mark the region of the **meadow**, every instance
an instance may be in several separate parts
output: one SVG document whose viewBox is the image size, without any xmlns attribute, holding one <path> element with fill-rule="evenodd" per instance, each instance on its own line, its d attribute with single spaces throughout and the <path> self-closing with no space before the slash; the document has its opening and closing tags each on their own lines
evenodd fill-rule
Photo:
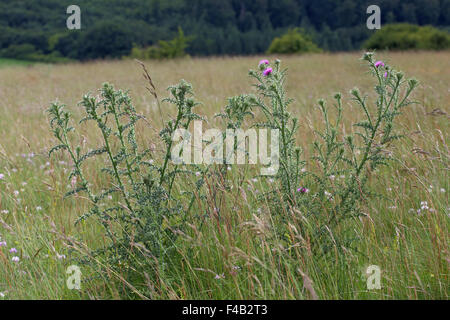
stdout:
<svg viewBox="0 0 450 320">
<path fill-rule="evenodd" d="M 0 244 L 0 299 L 352 299 L 449 299 L 449 232 L 450 206 L 448 199 L 450 84 L 450 52 L 379 52 L 377 57 L 421 82 L 413 97 L 418 103 L 408 106 L 399 117 L 398 128 L 406 137 L 392 145 L 392 161 L 369 176 L 369 184 L 380 196 L 366 201 L 363 216 L 346 223 L 358 237 L 356 247 L 327 259 L 319 258 L 311 252 L 299 255 L 295 248 L 303 245 L 297 226 L 291 224 L 287 226 L 291 247 L 279 240 L 270 209 L 256 200 L 257 196 L 268 184 L 245 168 L 233 168 L 229 179 L 237 182 L 234 189 L 224 189 L 212 178 L 207 182 L 210 192 L 206 198 L 198 198 L 189 212 L 187 228 L 177 239 L 175 252 L 162 268 L 150 270 L 138 279 L 130 278 L 126 267 L 98 273 L 102 260 L 96 266 L 79 264 L 83 248 L 98 248 L 108 242 L 99 223 L 94 218 L 74 225 L 75 220 L 87 210 L 88 200 L 82 195 L 65 199 L 64 195 L 70 187 L 70 160 L 61 154 L 48 158 L 48 152 L 56 142 L 49 128 L 47 109 L 55 99 L 67 105 L 77 121 L 81 119 L 81 108 L 76 106 L 86 92 L 95 92 L 105 82 L 113 83 L 116 88 L 129 89 L 136 111 L 147 118 L 138 128 L 138 141 L 155 150 L 155 159 L 161 158 L 158 133 L 162 128 L 161 117 L 157 102 L 147 89 L 141 66 L 133 60 L 105 61 L 56 65 L 41 64 L 24 66 L 0 64 Z M 374 82 L 360 58 L 362 53 L 347 53 L 279 57 L 288 71 L 287 94 L 295 100 L 289 107 L 289 112 L 300 120 L 296 138 L 306 158 L 311 156 L 315 130 L 324 126 L 317 104 L 319 98 L 331 99 L 336 91 L 343 92 L 342 130 L 351 132 L 353 123 L 362 117 L 362 112 L 349 102 L 349 91 L 356 86 L 372 100 Z M 190 58 L 168 61 L 145 61 L 159 97 L 167 96 L 166 88 L 182 79 L 192 83 L 197 99 L 203 103 L 195 111 L 208 119 L 208 127 L 222 127 L 221 121 L 213 116 L 224 109 L 228 97 L 252 90 L 248 70 L 256 67 L 262 58 L 273 60 L 277 57 L 244 57 Z M 66 268 L 71 265 L 80 265 L 83 273 L 82 290 L 68 290 Z M 381 289 L 367 290 L 365 271 L 370 264 L 381 268 Z M 99 188 L 109 181 L 97 172 L 102 162 L 95 159 L 86 170 Z M 82 125 L 79 143 L 98 140 L 98 133 L 91 127 Z M 166 119 L 176 111 L 168 103 L 161 103 L 162 116 Z"/>
<path fill-rule="evenodd" d="M 0 58 L 0 67 L 13 66 L 23 66 L 32 65 L 32 62 L 20 60 L 11 59 L 7 58 Z"/>
</svg>

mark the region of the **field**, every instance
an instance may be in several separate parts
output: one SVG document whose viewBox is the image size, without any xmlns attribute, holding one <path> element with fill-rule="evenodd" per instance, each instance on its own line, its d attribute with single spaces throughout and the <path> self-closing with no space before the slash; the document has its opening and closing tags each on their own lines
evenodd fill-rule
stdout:
<svg viewBox="0 0 450 320">
<path fill-rule="evenodd" d="M 75 226 L 74 221 L 85 212 L 88 205 L 84 197 L 62 199 L 69 183 L 69 160 L 60 154 L 49 159 L 48 150 L 56 144 L 49 128 L 46 110 L 55 99 L 65 104 L 77 120 L 81 119 L 81 108 L 76 106 L 85 93 L 96 91 L 106 81 L 118 88 L 129 90 L 138 113 L 144 114 L 148 121 L 138 134 L 143 145 L 158 144 L 156 132 L 162 128 L 157 103 L 147 90 L 141 67 L 134 61 L 105 61 L 60 65 L 6 66 L 0 61 L 0 240 L 8 244 L 0 248 L 0 291 L 5 299 L 120 299 L 135 298 L 170 299 L 448 299 L 450 254 L 448 244 L 450 205 L 448 199 L 450 85 L 450 52 L 379 53 L 377 57 L 421 82 L 414 96 L 417 104 L 409 106 L 399 118 L 399 129 L 406 136 L 392 145 L 394 162 L 371 175 L 369 185 L 384 197 L 369 200 L 364 207 L 366 216 L 351 222 L 359 238 L 357 248 L 325 261 L 312 255 L 296 256 L 277 243 L 268 208 L 257 205 L 254 189 L 265 189 L 262 180 L 255 179 L 245 170 L 233 169 L 233 179 L 246 176 L 241 189 L 228 191 L 217 190 L 219 204 L 199 200 L 188 218 L 190 228 L 176 242 L 177 254 L 145 285 L 149 288 L 144 294 L 126 275 L 111 271 L 111 281 L 96 275 L 93 267 L 82 267 L 84 280 L 80 292 L 66 287 L 66 267 L 78 264 L 80 253 L 69 249 L 67 238 L 71 238 L 91 248 L 101 247 L 106 241 L 101 225 L 93 218 Z M 319 98 L 330 100 L 336 91 L 343 92 L 344 130 L 353 131 L 351 124 L 362 117 L 361 112 L 350 103 L 349 92 L 355 85 L 372 100 L 374 83 L 360 59 L 361 53 L 280 57 L 284 67 L 288 68 L 287 94 L 295 100 L 289 111 L 300 120 L 297 140 L 307 157 L 311 155 L 314 128 L 324 127 L 316 104 Z M 196 112 L 208 118 L 210 127 L 221 127 L 221 122 L 213 116 L 222 110 L 228 97 L 252 90 L 247 69 L 255 68 L 262 57 L 231 57 L 227 58 L 193 58 L 170 61 L 145 61 L 160 97 L 167 96 L 166 87 L 183 79 L 193 84 L 197 100 L 203 102 Z M 381 268 L 381 290 L 367 290 L 365 272 L 370 264 Z M 87 170 L 99 186 L 104 182 L 96 170 L 101 163 L 93 161 Z M 98 139 L 98 134 L 88 126 L 81 126 L 81 133 L 89 141 Z M 176 111 L 163 102 L 162 111 L 165 118 Z M 220 206 L 220 221 L 209 209 L 216 205 Z M 198 222 L 203 213 L 209 213 L 208 219 Z"/>
<path fill-rule="evenodd" d="M 26 61 L 19 60 L 4 58 L 0 58 L 0 67 L 20 66 L 25 66 L 30 65 L 33 63 Z"/>
</svg>

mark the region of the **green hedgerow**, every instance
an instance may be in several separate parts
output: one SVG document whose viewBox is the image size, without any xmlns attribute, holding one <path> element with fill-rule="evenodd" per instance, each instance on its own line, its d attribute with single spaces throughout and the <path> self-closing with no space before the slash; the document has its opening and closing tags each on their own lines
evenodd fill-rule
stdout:
<svg viewBox="0 0 450 320">
<path fill-rule="evenodd" d="M 272 42 L 267 51 L 268 54 L 291 54 L 314 53 L 318 53 L 322 51 L 307 35 L 298 28 L 295 28 L 288 31 L 287 33 L 280 37 L 275 38 Z"/>
<path fill-rule="evenodd" d="M 420 26 L 404 23 L 400 24 L 392 24 L 384 26 L 365 42 L 364 47 L 368 49 L 391 50 L 444 50 L 450 48 L 450 34 L 431 26 Z"/>
</svg>

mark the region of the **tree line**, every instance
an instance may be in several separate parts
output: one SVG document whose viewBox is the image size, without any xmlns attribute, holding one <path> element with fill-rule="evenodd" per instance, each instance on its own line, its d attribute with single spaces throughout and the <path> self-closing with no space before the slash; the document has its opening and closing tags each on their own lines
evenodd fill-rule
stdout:
<svg viewBox="0 0 450 320">
<path fill-rule="evenodd" d="M 358 49 L 375 32 L 366 28 L 367 15 L 366 10 L 369 5 L 374 4 L 373 0 L 181 0 L 78 0 L 76 4 L 81 8 L 81 30 L 68 30 L 66 26 L 67 8 L 74 1 L 68 0 L 1 0 L 0 5 L 0 54 L 37 60 L 92 59 L 111 57 L 119 57 L 130 54 L 133 47 L 147 47 L 176 38 L 180 27 L 190 40 L 186 52 L 191 55 L 226 55 L 255 54 L 267 51 L 273 39 L 298 26 L 322 49 L 329 51 L 346 51 Z M 431 25 L 448 30 L 450 25 L 450 0 L 378 0 L 376 4 L 380 6 L 382 24 L 404 22 L 420 25 Z"/>
</svg>

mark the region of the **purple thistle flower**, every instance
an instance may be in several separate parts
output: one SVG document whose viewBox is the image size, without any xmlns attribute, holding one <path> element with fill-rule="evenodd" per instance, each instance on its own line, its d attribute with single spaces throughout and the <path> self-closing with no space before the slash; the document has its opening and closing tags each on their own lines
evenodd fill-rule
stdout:
<svg viewBox="0 0 450 320">
<path fill-rule="evenodd" d="M 17 253 L 17 249 L 16 248 L 12 248 L 8 251 L 11 253 Z"/>
<path fill-rule="evenodd" d="M 272 73 L 273 69 L 270 67 L 268 68 L 263 71 L 263 75 L 266 76 L 270 75 Z"/>
<path fill-rule="evenodd" d="M 268 65 L 269 63 L 270 62 L 266 59 L 264 59 L 260 61 L 258 65 L 259 66 L 264 65 L 262 64 Z"/>
<path fill-rule="evenodd" d="M 381 66 L 383 66 L 384 68 L 385 64 L 381 61 L 377 61 L 375 64 L 376 69 L 377 68 Z"/>
<path fill-rule="evenodd" d="M 303 194 L 310 192 L 308 191 L 310 190 L 304 187 L 300 187 L 302 188 L 298 188 L 297 191 L 298 192 L 302 193 Z"/>
</svg>

